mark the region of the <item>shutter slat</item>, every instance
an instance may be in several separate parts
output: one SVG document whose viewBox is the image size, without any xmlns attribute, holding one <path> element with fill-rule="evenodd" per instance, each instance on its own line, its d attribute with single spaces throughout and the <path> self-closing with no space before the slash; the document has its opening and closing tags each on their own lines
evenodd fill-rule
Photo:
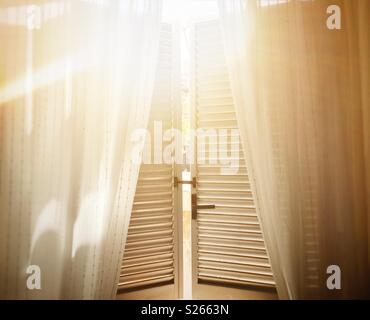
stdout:
<svg viewBox="0 0 370 320">
<path fill-rule="evenodd" d="M 119 282 L 118 287 L 120 289 L 129 289 L 144 286 L 166 283 L 174 280 L 174 276 L 172 275 L 162 275 L 164 276 L 160 276 L 149 278 L 143 278 L 139 280 L 131 281 L 130 282 L 126 281 Z"/>
<path fill-rule="evenodd" d="M 247 241 L 258 241 L 263 242 L 263 239 L 258 237 L 250 236 L 243 236 L 233 234 L 229 235 L 225 234 L 221 232 L 215 232 L 212 230 L 207 231 L 207 234 L 202 235 L 204 234 L 199 235 L 199 237 L 205 238 L 216 239 L 226 240 Z M 204 233 L 206 231 L 202 232 Z"/>
<path fill-rule="evenodd" d="M 136 266 L 151 265 L 155 263 L 170 259 L 172 260 L 173 258 L 173 254 L 171 253 L 164 253 L 162 254 L 150 254 L 140 257 L 129 258 L 125 258 L 123 263 L 122 265 L 123 269 L 125 267 L 131 266 L 129 267 Z M 124 272 L 121 276 L 125 276 Z"/>
<path fill-rule="evenodd" d="M 261 259 L 268 260 L 268 256 L 263 252 L 259 252 L 259 250 L 257 250 L 249 248 L 245 250 L 247 248 L 232 248 L 230 247 L 224 250 L 220 248 L 213 246 L 199 246 L 198 251 L 199 252 L 228 256 L 242 257 L 247 258 L 256 258 Z"/>
<path fill-rule="evenodd" d="M 152 245 L 156 245 L 161 244 L 161 245 L 165 244 L 172 243 L 173 239 L 172 235 L 168 236 L 170 237 L 163 237 L 155 239 L 146 239 L 142 240 L 134 241 L 130 243 L 126 243 L 125 249 L 125 253 L 127 253 L 127 250 L 136 248 L 138 246 L 146 246 L 150 247 Z"/>
<path fill-rule="evenodd" d="M 153 216 L 148 216 L 132 217 L 130 223 L 134 225 L 136 223 L 141 223 L 139 222 L 147 223 L 151 221 L 161 220 L 166 219 L 172 219 L 173 217 L 173 215 L 155 215 Z"/>
<path fill-rule="evenodd" d="M 163 245 L 151 246 L 146 245 L 142 247 L 138 246 L 130 248 L 132 249 L 127 249 L 125 253 L 126 253 L 126 257 L 127 259 L 132 258 L 136 256 L 140 256 L 154 253 L 167 252 L 172 253 L 173 246 L 172 241 L 171 243 L 167 245 Z"/>
<path fill-rule="evenodd" d="M 221 263 L 204 263 L 200 262 L 199 267 L 202 270 L 206 270 L 206 269 L 210 270 L 223 271 L 235 272 L 243 274 L 255 275 L 260 276 L 264 276 L 272 278 L 274 276 L 273 275 L 269 267 L 267 272 L 264 268 L 259 268 L 255 266 L 251 268 L 247 268 L 246 266 L 241 266 L 237 267 L 234 265 L 227 264 Z"/>
<path fill-rule="evenodd" d="M 134 268 L 128 269 L 130 268 L 123 268 L 123 271 L 125 275 L 126 280 L 130 277 L 141 275 L 144 271 L 147 274 L 149 274 L 148 270 L 150 273 L 158 275 L 158 273 L 163 273 L 168 274 L 169 272 L 173 272 L 173 265 L 171 261 L 170 262 L 154 263 L 150 266 L 150 270 L 149 268 L 140 267 Z M 160 267 L 155 267 L 158 266 Z"/>
<path fill-rule="evenodd" d="M 229 284 L 244 285 L 253 285 L 266 287 L 270 287 L 274 288 L 275 287 L 275 283 L 273 279 L 269 280 L 261 279 L 254 277 L 236 277 L 231 275 L 227 276 L 218 274 L 218 273 L 203 272 L 198 275 L 198 279 L 206 281 L 219 283 L 223 284 L 227 283 Z"/>
<path fill-rule="evenodd" d="M 139 209 L 133 208 L 132 213 L 142 214 L 147 213 L 152 213 L 165 212 L 172 211 L 173 208 L 171 207 L 166 207 L 162 208 L 163 207 L 159 208 L 143 209 Z"/>
<path fill-rule="evenodd" d="M 129 234 L 134 234 L 138 233 L 142 234 L 144 232 L 141 230 L 149 229 L 153 230 L 154 229 L 164 229 L 171 228 L 172 226 L 172 220 L 171 222 L 157 223 L 149 223 L 140 225 L 136 225 L 132 224 L 130 227 L 130 231 Z"/>
<path fill-rule="evenodd" d="M 127 242 L 129 243 L 137 240 L 138 239 L 142 239 L 152 237 L 154 238 L 155 237 L 159 238 L 164 237 L 171 235 L 172 235 L 173 231 L 172 228 L 167 230 L 154 231 L 150 231 L 138 233 L 130 233 L 130 228 L 127 238 Z"/>
</svg>

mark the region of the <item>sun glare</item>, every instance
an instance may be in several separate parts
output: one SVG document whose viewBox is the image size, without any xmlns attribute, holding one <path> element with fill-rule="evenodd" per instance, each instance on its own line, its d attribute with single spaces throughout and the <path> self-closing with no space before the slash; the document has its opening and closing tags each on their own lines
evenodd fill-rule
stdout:
<svg viewBox="0 0 370 320">
<path fill-rule="evenodd" d="M 218 15 L 218 9 L 216 0 L 164 0 L 163 11 L 163 22 L 173 23 L 175 22 L 183 24 L 205 20 L 217 19 Z"/>
</svg>

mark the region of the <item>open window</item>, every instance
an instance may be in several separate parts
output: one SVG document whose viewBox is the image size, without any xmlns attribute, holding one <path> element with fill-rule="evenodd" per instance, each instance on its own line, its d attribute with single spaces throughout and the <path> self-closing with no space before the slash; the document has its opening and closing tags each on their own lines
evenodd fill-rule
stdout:
<svg viewBox="0 0 370 320">
<path fill-rule="evenodd" d="M 193 6 L 186 7 L 189 12 L 187 20 L 185 8 L 172 17 L 175 21 L 163 24 L 161 36 L 160 52 L 154 96 L 148 130 L 153 138 L 155 128 L 160 122 L 162 131 L 176 129 L 181 132 L 181 157 L 184 161 L 178 162 L 176 156 L 173 164 L 156 163 L 152 153 L 150 164 L 142 163 L 140 171 L 124 255 L 118 293 L 119 299 L 174 299 L 178 298 L 209 299 L 227 298 L 242 299 L 277 299 L 274 280 L 251 190 L 247 167 L 238 132 L 238 127 L 227 70 L 223 44 L 215 1 L 191 2 L 196 6 L 203 6 L 201 10 L 190 10 Z M 162 149 L 174 142 L 150 138 L 150 150 Z M 198 18 L 196 12 L 209 13 Z"/>
</svg>

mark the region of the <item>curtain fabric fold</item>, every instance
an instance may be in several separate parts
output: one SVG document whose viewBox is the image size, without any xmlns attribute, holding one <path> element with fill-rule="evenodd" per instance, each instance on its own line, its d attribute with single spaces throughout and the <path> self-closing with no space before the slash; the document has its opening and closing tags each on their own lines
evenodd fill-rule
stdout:
<svg viewBox="0 0 370 320">
<path fill-rule="evenodd" d="M 115 297 L 125 240 L 127 233 L 139 167 L 131 159 L 131 134 L 137 128 L 146 127 L 151 102 L 158 51 L 162 5 L 160 0 L 99 0 L 29 1 L 1 1 L 0 10 L 0 297 L 8 299 L 106 299 Z M 27 280 L 33 274 L 30 265 L 39 266 L 41 273 L 41 289 L 29 290 Z"/>
<path fill-rule="evenodd" d="M 288 299 L 319 298 L 369 298 L 370 285 L 369 280 L 369 207 L 370 203 L 369 132 L 369 82 L 370 2 L 366 0 L 319 1 L 219 0 L 222 27 L 232 89 L 243 143 L 247 156 L 260 218 L 280 298 Z M 341 270 L 341 290 L 330 290 L 327 286 L 327 267 L 336 264 Z M 329 16 L 326 9 L 331 5 L 337 5 L 341 10 L 341 30 L 329 30 L 326 23 Z"/>
</svg>

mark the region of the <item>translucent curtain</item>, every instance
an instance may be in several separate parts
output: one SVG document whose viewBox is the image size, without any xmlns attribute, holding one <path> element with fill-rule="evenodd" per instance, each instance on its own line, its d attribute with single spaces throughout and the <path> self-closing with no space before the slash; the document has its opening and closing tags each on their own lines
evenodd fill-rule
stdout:
<svg viewBox="0 0 370 320">
<path fill-rule="evenodd" d="M 246 150 L 260 217 L 280 297 L 296 299 L 307 298 L 370 298 L 369 267 L 369 190 L 370 186 L 369 149 L 369 82 L 370 2 L 366 0 L 303 1 L 293 0 L 219 0 L 226 55 L 243 143 Z M 337 5 L 341 10 L 341 30 L 330 30 L 327 26 L 327 20 L 330 15 L 327 10 L 330 5 Z M 341 271 L 341 285 L 339 290 L 329 290 L 327 283 L 329 265 L 338 265 Z"/>
<path fill-rule="evenodd" d="M 139 167 L 131 159 L 131 134 L 137 128 L 145 128 L 150 106 L 158 51 L 161 9 L 161 0 L 85 0 L 15 1 L 0 2 L 0 298 L 90 299 L 111 298 L 115 295 Z M 34 269 L 27 269 L 32 264 L 41 269 L 41 289 L 30 290 L 26 284 Z"/>
</svg>

